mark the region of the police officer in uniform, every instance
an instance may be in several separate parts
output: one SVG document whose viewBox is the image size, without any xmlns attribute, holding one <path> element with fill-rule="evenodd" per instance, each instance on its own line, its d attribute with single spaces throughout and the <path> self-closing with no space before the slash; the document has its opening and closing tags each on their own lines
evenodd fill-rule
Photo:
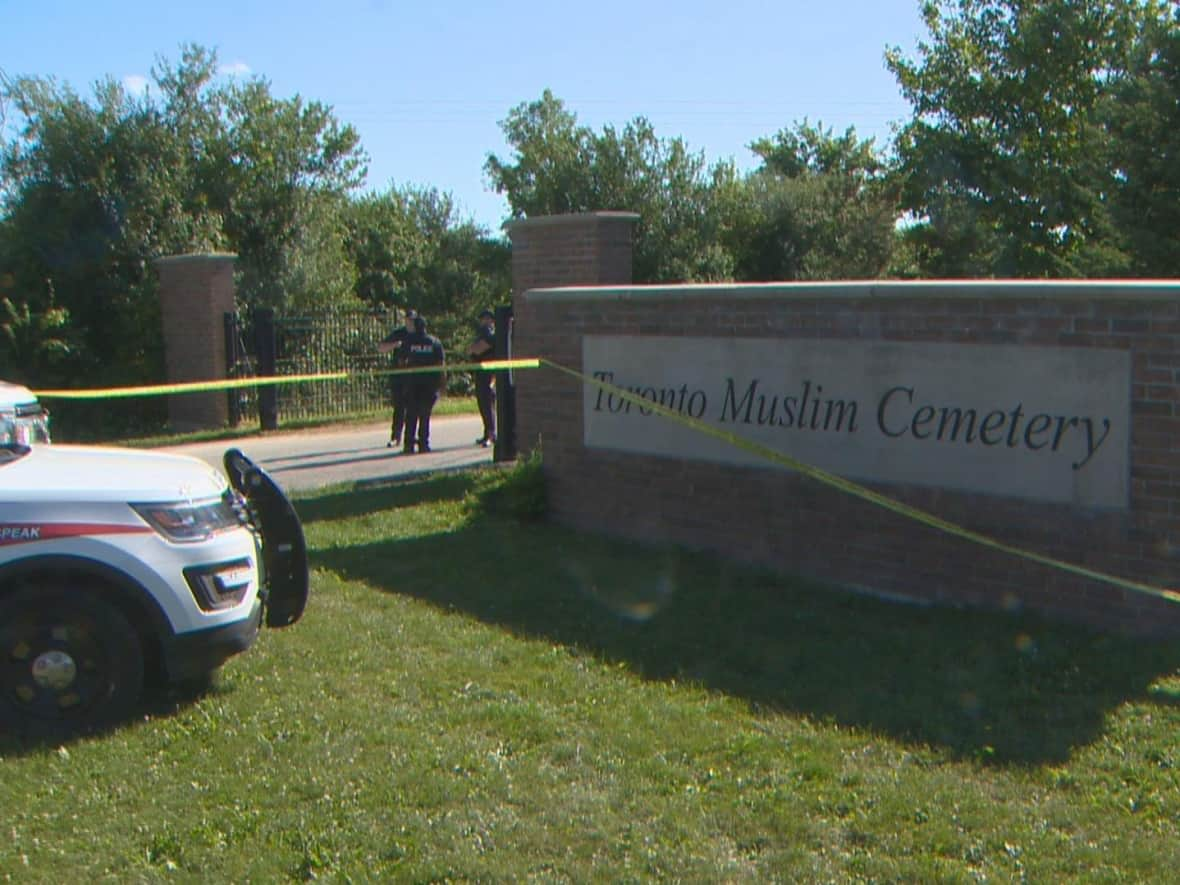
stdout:
<svg viewBox="0 0 1180 885">
<path fill-rule="evenodd" d="M 494 444 L 496 436 L 495 419 L 495 406 L 496 396 L 493 384 L 494 380 L 493 372 L 477 371 L 474 376 L 476 398 L 483 424 L 483 434 L 475 443 L 486 448 Z M 485 309 L 479 315 L 479 322 L 475 339 L 469 348 L 468 353 L 474 361 L 483 362 L 494 359 L 495 340 L 494 315 L 490 310 Z"/>
<path fill-rule="evenodd" d="M 392 448 L 400 444 L 405 421 L 406 407 L 406 383 L 405 376 L 394 374 L 390 380 L 390 389 L 393 411 L 391 424 L 390 439 L 387 443 L 387 448 Z M 403 325 L 394 329 L 389 335 L 378 344 L 378 352 L 383 354 L 392 353 L 394 357 L 394 369 L 403 368 L 406 364 L 404 345 L 406 338 L 412 333 L 413 321 L 417 315 L 413 309 L 406 309 Z"/>
<path fill-rule="evenodd" d="M 439 393 L 444 383 L 445 375 L 441 370 L 433 372 L 419 372 L 406 375 L 406 418 L 403 453 L 412 454 L 416 447 L 418 452 L 429 452 L 431 414 Z M 443 365 L 445 360 L 444 348 L 438 338 L 427 333 L 426 320 L 419 316 L 414 319 L 414 331 L 406 337 L 403 346 L 406 356 L 407 368 L 420 368 Z"/>
</svg>

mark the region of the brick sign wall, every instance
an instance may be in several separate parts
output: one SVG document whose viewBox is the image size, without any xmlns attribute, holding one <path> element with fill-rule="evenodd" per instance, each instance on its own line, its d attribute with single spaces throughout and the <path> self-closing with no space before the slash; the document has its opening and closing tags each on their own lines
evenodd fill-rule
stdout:
<svg viewBox="0 0 1180 885">
<path fill-rule="evenodd" d="M 951 282 L 534 289 L 516 298 L 515 351 L 592 372 L 722 426 L 864 482 L 875 490 L 1001 541 L 1087 567 L 1164 587 L 1180 586 L 1180 283 Z M 1029 611 L 1136 633 L 1180 635 L 1180 605 L 1063 573 L 940 533 L 791 472 L 728 452 L 716 441 L 692 441 L 664 419 L 603 401 L 598 392 L 550 369 L 518 377 L 518 439 L 522 450 L 541 444 L 556 519 L 577 528 L 715 551 L 729 557 L 866 591 L 949 604 Z"/>
</svg>

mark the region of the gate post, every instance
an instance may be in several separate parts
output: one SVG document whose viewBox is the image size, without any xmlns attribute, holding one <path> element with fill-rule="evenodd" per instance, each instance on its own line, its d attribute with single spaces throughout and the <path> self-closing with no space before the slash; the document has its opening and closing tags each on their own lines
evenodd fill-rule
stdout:
<svg viewBox="0 0 1180 885">
<path fill-rule="evenodd" d="M 162 257 L 153 261 L 160 281 L 159 292 L 167 378 L 172 383 L 215 380 L 222 376 L 226 361 L 221 316 L 234 308 L 233 266 L 237 256 L 230 254 L 194 254 Z M 195 392 L 168 396 L 169 421 L 174 428 L 181 431 L 224 427 L 227 422 L 228 413 L 224 391 Z"/>
<path fill-rule="evenodd" d="M 560 337 L 553 329 L 540 327 L 538 312 L 523 293 L 533 289 L 587 285 L 606 286 L 628 286 L 632 281 L 633 232 L 640 216 L 629 212 L 604 211 L 567 215 L 535 217 L 507 223 L 506 228 L 512 243 L 512 278 L 515 320 L 520 324 L 513 329 L 515 351 L 533 357 L 554 356 L 544 350 Z M 539 431 L 544 426 L 554 428 L 549 419 L 555 403 L 568 394 L 569 382 L 552 371 L 537 371 L 523 375 L 518 398 L 514 395 L 514 432 L 517 439 L 523 438 L 526 449 L 539 444 Z M 577 424 L 566 429 L 571 439 L 582 439 L 580 414 Z M 569 357 L 571 366 L 581 368 L 581 353 Z"/>
<path fill-rule="evenodd" d="M 242 356 L 240 345 L 240 331 L 237 314 L 231 311 L 226 311 L 223 315 L 225 342 L 226 379 L 235 379 L 237 375 L 237 368 Z M 232 388 L 226 391 L 230 427 L 236 427 L 242 420 L 240 389 Z"/>
<path fill-rule="evenodd" d="M 496 371 L 496 426 L 497 432 L 493 452 L 493 461 L 500 462 L 515 460 L 517 454 L 515 426 L 515 388 L 514 375 L 511 370 Z M 512 333 L 513 309 L 511 305 L 499 306 L 495 309 L 495 336 L 494 357 L 499 360 L 512 358 Z"/>
<path fill-rule="evenodd" d="M 277 374 L 277 345 L 274 312 L 273 308 L 255 308 L 254 321 L 259 376 L 270 377 Z M 272 383 L 258 386 L 258 405 L 261 430 L 275 430 L 278 426 L 278 407 L 277 388 Z"/>
</svg>

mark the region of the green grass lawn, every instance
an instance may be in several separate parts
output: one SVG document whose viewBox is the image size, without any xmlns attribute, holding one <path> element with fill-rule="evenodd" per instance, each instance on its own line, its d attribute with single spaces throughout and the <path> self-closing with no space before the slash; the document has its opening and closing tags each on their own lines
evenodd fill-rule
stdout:
<svg viewBox="0 0 1180 885">
<path fill-rule="evenodd" d="M 727 565 L 709 557 L 646 549 L 514 518 L 535 499 L 534 466 L 449 476 L 382 488 L 329 490 L 299 499 L 314 566 L 312 601 L 299 626 L 265 634 L 252 651 L 227 664 L 207 693 L 158 700 L 122 730 L 56 747 L 0 743 L 0 875 L 21 881 L 154 880 L 637 881 L 1174 881 L 1180 866 L 1180 646 L 1137 642 L 1002 616 L 898 606 Z"/>
</svg>

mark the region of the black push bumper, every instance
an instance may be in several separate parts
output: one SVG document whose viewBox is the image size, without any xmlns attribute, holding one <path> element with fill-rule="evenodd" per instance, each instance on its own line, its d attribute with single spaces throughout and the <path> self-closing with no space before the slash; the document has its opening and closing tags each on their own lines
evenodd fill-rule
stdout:
<svg viewBox="0 0 1180 885">
<path fill-rule="evenodd" d="M 308 598 L 309 578 L 306 544 L 300 521 L 286 495 L 270 475 L 237 449 L 229 449 L 224 456 L 224 465 L 231 484 L 248 502 L 251 517 L 262 539 L 262 550 L 266 589 L 266 624 L 270 627 L 284 627 L 296 623 L 302 615 Z"/>
</svg>

